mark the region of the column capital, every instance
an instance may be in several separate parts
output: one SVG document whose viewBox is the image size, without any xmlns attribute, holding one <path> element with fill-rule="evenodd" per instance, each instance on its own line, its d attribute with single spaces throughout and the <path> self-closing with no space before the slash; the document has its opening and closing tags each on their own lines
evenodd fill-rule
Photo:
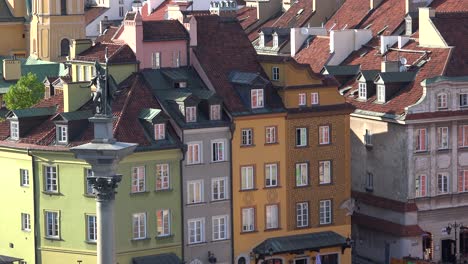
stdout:
<svg viewBox="0 0 468 264">
<path fill-rule="evenodd" d="M 96 198 L 97 201 L 103 201 L 114 200 L 115 198 L 115 190 L 117 187 L 119 182 L 121 181 L 122 175 L 116 175 L 112 176 L 105 177 L 101 176 L 92 176 L 87 178 L 88 182 L 93 186 L 93 188 Z"/>
</svg>

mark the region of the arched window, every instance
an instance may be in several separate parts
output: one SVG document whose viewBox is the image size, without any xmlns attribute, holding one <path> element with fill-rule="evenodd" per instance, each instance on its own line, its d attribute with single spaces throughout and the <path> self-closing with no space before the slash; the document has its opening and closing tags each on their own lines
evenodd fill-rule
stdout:
<svg viewBox="0 0 468 264">
<path fill-rule="evenodd" d="M 69 54 L 70 47 L 70 43 L 68 39 L 62 39 L 60 45 L 60 56 L 68 56 Z"/>
<path fill-rule="evenodd" d="M 238 260 L 238 264 L 246 264 L 246 258 L 244 257 L 240 257 Z"/>
<path fill-rule="evenodd" d="M 437 108 L 439 109 L 443 109 L 447 108 L 447 94 L 445 93 L 441 93 L 437 95 Z"/>
</svg>

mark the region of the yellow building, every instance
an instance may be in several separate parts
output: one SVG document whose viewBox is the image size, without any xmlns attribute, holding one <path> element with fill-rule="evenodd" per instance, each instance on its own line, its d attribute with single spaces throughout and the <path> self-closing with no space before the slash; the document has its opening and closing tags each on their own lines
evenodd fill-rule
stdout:
<svg viewBox="0 0 468 264">
<path fill-rule="evenodd" d="M 0 34 L 3 38 L 0 42 L 0 56 L 21 56 L 23 57 L 27 55 L 27 33 L 25 25 L 26 17 L 26 1 L 22 0 L 0 0 Z"/>
</svg>

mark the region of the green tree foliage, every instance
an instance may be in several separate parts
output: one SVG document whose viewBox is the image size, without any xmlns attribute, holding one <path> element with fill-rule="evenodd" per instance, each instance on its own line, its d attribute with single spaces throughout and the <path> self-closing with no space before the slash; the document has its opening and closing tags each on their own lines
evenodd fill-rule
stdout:
<svg viewBox="0 0 468 264">
<path fill-rule="evenodd" d="M 44 87 L 43 83 L 38 80 L 36 75 L 32 73 L 28 73 L 27 75 L 21 77 L 16 84 L 12 85 L 7 93 L 5 94 L 4 99 L 6 103 L 6 106 L 9 110 L 22 109 L 30 107 L 39 102 L 43 98 L 44 94 Z"/>
</svg>

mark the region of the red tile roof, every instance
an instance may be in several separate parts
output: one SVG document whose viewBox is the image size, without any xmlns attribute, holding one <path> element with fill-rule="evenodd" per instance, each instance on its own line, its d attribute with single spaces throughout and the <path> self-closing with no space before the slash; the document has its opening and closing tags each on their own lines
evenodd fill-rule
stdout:
<svg viewBox="0 0 468 264">
<path fill-rule="evenodd" d="M 328 30 L 334 25 L 333 29 L 337 30 L 342 29 L 346 26 L 347 29 L 354 28 L 360 23 L 371 10 L 369 8 L 369 0 L 346 0 L 343 4 L 327 22 L 325 26 Z"/>
<path fill-rule="evenodd" d="M 166 0 L 163 2 L 150 13 L 152 14 L 148 14 L 148 5 L 146 2 L 142 7 L 141 12 L 143 21 L 166 20 L 167 6 L 170 2 L 170 0 Z"/>
<path fill-rule="evenodd" d="M 412 202 L 411 203 L 407 203 L 386 198 L 373 195 L 369 193 L 360 192 L 356 191 L 352 191 L 351 196 L 359 202 L 364 203 L 371 206 L 381 208 L 398 212 L 414 212 L 418 210 L 416 203 Z"/>
<path fill-rule="evenodd" d="M 467 12 L 468 10 L 468 0 L 435 0 L 429 5 L 434 8 L 435 8 L 437 12 Z"/>
<path fill-rule="evenodd" d="M 252 41 L 258 38 L 259 36 L 259 34 L 258 34 L 261 29 L 269 27 L 272 27 L 275 22 L 278 18 L 277 16 L 274 16 L 262 24 L 258 25 L 255 25 L 252 29 L 250 33 L 247 30 L 246 32 L 248 35 L 249 40 Z"/>
<path fill-rule="evenodd" d="M 183 25 L 177 20 L 161 20 L 157 21 L 143 21 L 143 40 L 148 42 L 153 41 L 161 41 L 182 40 L 188 40 L 189 36 L 187 31 Z"/>
<path fill-rule="evenodd" d="M 399 0 L 384 0 L 372 13 L 372 14 L 363 21 L 359 28 L 364 28 L 368 27 L 371 29 L 374 36 L 379 32 L 384 30 L 382 35 L 391 35 L 402 24 L 403 24 L 406 12 L 405 1 Z"/>
<path fill-rule="evenodd" d="M 375 230 L 380 232 L 389 234 L 400 237 L 412 237 L 417 236 L 415 237 L 421 236 L 425 232 L 417 225 L 403 225 L 399 224 L 379 218 L 373 217 L 358 213 L 354 213 L 352 216 L 352 222 L 363 227 L 367 229 Z"/>
<path fill-rule="evenodd" d="M 311 40 L 309 46 L 302 49 L 296 54 L 295 59 L 300 63 L 309 64 L 311 68 L 314 72 L 319 73 L 328 60 L 330 56 L 330 49 L 329 45 L 330 41 L 329 37 L 318 36 Z"/>
<path fill-rule="evenodd" d="M 110 8 L 100 7 L 91 7 L 85 10 L 85 21 L 86 25 L 90 24 L 92 22 L 107 11 Z"/>
<path fill-rule="evenodd" d="M 133 51 L 128 45 L 120 43 L 106 43 L 98 42 L 93 46 L 76 56 L 75 60 L 88 61 L 98 61 L 101 63 L 105 63 L 105 51 L 107 47 L 108 49 L 109 63 L 127 63 L 136 62 L 136 57 Z"/>
<path fill-rule="evenodd" d="M 113 42 L 113 38 L 117 31 L 118 31 L 119 27 L 115 26 L 111 26 L 105 30 L 102 35 L 98 36 L 95 41 L 96 42 Z"/>
<path fill-rule="evenodd" d="M 308 0 L 297 0 L 296 2 L 292 1 L 293 3 L 288 10 L 279 17 L 272 25 L 272 27 L 281 27 L 285 28 L 292 27 L 301 27 L 305 25 L 309 20 L 314 13 L 313 8 L 312 1 Z M 302 11 L 299 15 L 298 13 L 301 9 Z"/>
<path fill-rule="evenodd" d="M 432 20 L 434 24 L 448 45 L 454 47 L 449 60 L 446 71 L 446 76 L 460 76 L 468 74 L 468 24 L 468 11 L 462 12 L 442 13 L 438 12 Z M 464 2 L 468 5 L 468 1 Z"/>
<path fill-rule="evenodd" d="M 257 8 L 255 7 L 249 7 L 245 6 L 237 10 L 237 14 L 236 16 L 244 30 L 248 29 L 251 26 L 256 22 L 258 21 L 257 16 Z"/>
<path fill-rule="evenodd" d="M 464 116 L 468 116 L 468 110 L 460 110 L 456 111 L 446 111 L 430 112 L 426 112 L 418 113 L 408 114 L 405 119 L 408 120 L 425 119 L 438 118 L 447 117 Z"/>
</svg>

